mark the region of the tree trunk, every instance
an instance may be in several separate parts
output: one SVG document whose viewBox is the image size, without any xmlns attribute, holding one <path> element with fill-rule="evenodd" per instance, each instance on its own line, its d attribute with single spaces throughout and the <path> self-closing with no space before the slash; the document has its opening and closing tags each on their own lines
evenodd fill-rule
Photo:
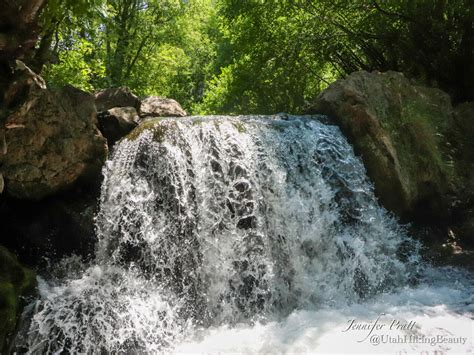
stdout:
<svg viewBox="0 0 474 355">
<path fill-rule="evenodd" d="M 12 80 L 12 64 L 15 59 L 19 59 L 28 64 L 34 53 L 35 46 L 37 42 L 39 33 L 38 18 L 42 8 L 46 4 L 47 0 L 12 0 L 10 1 L 2 1 L 0 4 L 0 92 L 2 99 L 2 106 L 5 99 L 4 95 Z"/>
<path fill-rule="evenodd" d="M 38 26 L 39 15 L 47 0 L 2 0 L 0 3 L 0 160 L 2 155 L 6 153 L 6 149 L 4 135 L 4 122 L 9 113 L 14 107 L 22 102 L 22 96 L 25 91 L 18 87 L 18 83 L 14 85 L 16 78 L 19 74 L 15 73 L 15 60 L 19 59 L 28 64 L 33 57 L 39 33 L 39 24 Z"/>
</svg>

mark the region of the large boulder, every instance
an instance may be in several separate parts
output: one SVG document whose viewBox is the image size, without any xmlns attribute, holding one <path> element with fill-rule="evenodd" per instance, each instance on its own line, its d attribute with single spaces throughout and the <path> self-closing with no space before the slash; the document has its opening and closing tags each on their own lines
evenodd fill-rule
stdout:
<svg viewBox="0 0 474 355">
<path fill-rule="evenodd" d="M 48 90 L 40 78 L 30 71 L 29 75 L 35 78 L 30 80 L 25 99 L 18 109 L 7 117 L 4 127 L 7 154 L 0 157 L 1 169 L 5 182 L 5 190 L 8 195 L 23 199 L 40 199 L 71 187 L 78 181 L 96 180 L 100 173 L 108 152 L 105 138 L 98 131 L 94 97 L 82 91 L 69 86 L 56 91 Z"/>
<path fill-rule="evenodd" d="M 23 303 L 22 298 L 29 296 L 34 294 L 36 286 L 36 278 L 34 272 L 20 265 L 16 257 L 5 248 L 0 245 L 0 351 L 4 349 L 9 337 L 15 329 L 21 310 Z"/>
<path fill-rule="evenodd" d="M 457 189 L 458 181 L 451 159 L 451 150 L 447 138 L 450 134 L 453 123 L 452 108 L 449 96 L 440 90 L 411 84 L 403 74 L 395 72 L 380 73 L 376 72 L 370 73 L 362 71 L 351 74 L 345 79 L 336 81 L 317 97 L 315 104 L 310 111 L 325 114 L 333 118 L 353 145 L 356 151 L 362 158 L 368 173 L 374 184 L 376 193 L 384 206 L 406 220 L 426 220 L 434 218 L 440 222 L 449 215 L 448 211 L 453 202 L 453 195 Z"/>
<path fill-rule="evenodd" d="M 134 107 L 137 111 L 141 109 L 140 108 L 141 103 L 139 98 L 131 92 L 128 87 L 120 87 L 116 88 L 110 88 L 102 90 L 94 94 L 96 107 L 98 112 L 106 111 L 115 107 Z"/>
<path fill-rule="evenodd" d="M 138 125 L 139 117 L 135 107 L 117 107 L 98 113 L 99 128 L 106 139 L 110 147 L 111 146 L 120 139 L 126 135 Z"/>
<path fill-rule="evenodd" d="M 186 111 L 184 111 L 179 103 L 175 100 L 157 96 L 150 96 L 142 100 L 140 111 L 140 117 L 183 117 L 187 115 Z"/>
</svg>

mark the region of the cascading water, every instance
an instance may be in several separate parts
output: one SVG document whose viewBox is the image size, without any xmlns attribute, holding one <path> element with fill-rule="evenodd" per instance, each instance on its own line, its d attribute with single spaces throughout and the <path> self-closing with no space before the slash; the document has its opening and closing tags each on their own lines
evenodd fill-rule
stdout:
<svg viewBox="0 0 474 355">
<path fill-rule="evenodd" d="M 423 287 L 436 272 L 420 266 L 417 245 L 377 203 L 363 166 L 336 126 L 321 124 L 316 117 L 275 116 L 221 117 L 215 116 L 146 122 L 147 129 L 138 130 L 119 144 L 105 168 L 97 226 L 98 241 L 95 260 L 88 266 L 69 258 L 63 263 L 63 276 L 40 281 L 41 298 L 27 309 L 13 349 L 27 350 L 31 353 L 70 352 L 90 353 L 103 352 L 214 351 L 316 351 L 324 338 L 341 337 L 341 325 L 355 317 L 369 318 L 382 312 L 398 313 L 408 291 L 416 300 L 432 289 Z M 455 290 L 451 284 L 440 289 L 456 292 L 445 297 L 460 303 L 457 321 L 471 322 L 472 314 L 465 297 L 474 289 L 461 283 Z M 414 317 L 435 306 L 429 304 L 407 313 Z M 309 339 L 307 343 L 302 342 L 295 332 Z M 450 271 L 458 277 L 460 271 Z"/>
</svg>

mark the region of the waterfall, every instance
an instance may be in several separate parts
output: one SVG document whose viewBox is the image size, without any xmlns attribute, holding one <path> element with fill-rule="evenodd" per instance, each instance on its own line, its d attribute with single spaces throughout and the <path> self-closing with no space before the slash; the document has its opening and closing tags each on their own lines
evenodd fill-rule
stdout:
<svg viewBox="0 0 474 355">
<path fill-rule="evenodd" d="M 337 127 L 319 122 L 321 117 L 282 116 L 196 117 L 148 121 L 117 145 L 111 159 L 106 163 L 100 201 L 100 211 L 96 218 L 97 242 L 95 259 L 86 265 L 73 258 L 65 260 L 61 268 L 61 276 L 40 279 L 40 299 L 27 308 L 14 347 L 34 353 L 70 352 L 91 353 L 103 352 L 148 353 L 174 350 L 177 345 L 190 341 L 207 329 L 233 329 L 276 324 L 298 312 L 313 310 L 321 313 L 363 303 L 382 295 L 389 295 L 408 285 L 415 285 L 422 271 L 418 255 L 418 246 L 386 211 L 379 206 L 363 165 Z"/>
</svg>

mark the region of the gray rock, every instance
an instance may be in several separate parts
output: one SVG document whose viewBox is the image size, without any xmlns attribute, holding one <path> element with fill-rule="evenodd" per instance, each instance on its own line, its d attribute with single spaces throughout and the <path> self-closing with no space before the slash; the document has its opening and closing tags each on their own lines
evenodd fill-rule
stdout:
<svg viewBox="0 0 474 355">
<path fill-rule="evenodd" d="M 113 108 L 118 107 L 133 107 L 139 112 L 141 103 L 138 97 L 132 93 L 128 87 L 120 87 L 118 88 L 109 88 L 98 92 L 94 94 L 96 107 L 98 112 L 102 111 L 106 111 Z"/>
<path fill-rule="evenodd" d="M 140 112 L 140 117 L 183 117 L 188 115 L 182 108 L 180 104 L 176 101 L 172 99 L 165 98 L 157 96 L 150 96 L 142 100 Z"/>
</svg>

